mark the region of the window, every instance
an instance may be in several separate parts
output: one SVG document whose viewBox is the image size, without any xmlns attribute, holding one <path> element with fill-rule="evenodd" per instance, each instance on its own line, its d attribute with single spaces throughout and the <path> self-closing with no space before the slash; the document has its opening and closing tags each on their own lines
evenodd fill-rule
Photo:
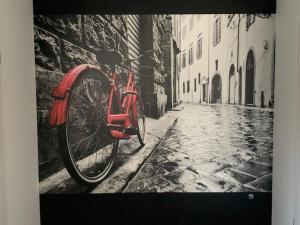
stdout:
<svg viewBox="0 0 300 225">
<path fill-rule="evenodd" d="M 198 77 L 198 84 L 200 84 L 201 78 L 201 74 L 199 72 Z"/>
<path fill-rule="evenodd" d="M 255 21 L 255 14 L 246 14 L 246 30 L 248 31 L 250 27 Z"/>
<path fill-rule="evenodd" d="M 182 58 L 182 68 L 185 68 L 186 66 L 186 53 L 183 53 Z"/>
<path fill-rule="evenodd" d="M 193 48 L 192 46 L 189 50 L 189 58 L 188 58 L 190 66 L 192 63 L 193 65 L 194 59 L 193 54 L 194 56 L 193 52 Z"/>
<path fill-rule="evenodd" d="M 190 89 L 190 81 L 187 81 L 187 93 L 189 93 Z"/>
<path fill-rule="evenodd" d="M 215 20 L 214 24 L 213 33 L 213 45 L 216 46 L 221 40 L 221 18 L 220 16 Z"/>
<path fill-rule="evenodd" d="M 192 15 L 190 19 L 189 30 L 192 30 L 194 25 L 194 18 Z"/>
<path fill-rule="evenodd" d="M 185 93 L 185 82 L 183 82 L 183 93 Z"/>
<path fill-rule="evenodd" d="M 194 79 L 194 92 L 198 91 L 197 90 L 197 82 L 195 77 Z"/>
<path fill-rule="evenodd" d="M 185 39 L 187 31 L 185 30 L 187 29 L 185 25 L 182 30 L 182 39 Z"/>
<path fill-rule="evenodd" d="M 197 42 L 197 43 L 196 58 L 199 59 L 202 57 L 202 36 Z"/>
</svg>

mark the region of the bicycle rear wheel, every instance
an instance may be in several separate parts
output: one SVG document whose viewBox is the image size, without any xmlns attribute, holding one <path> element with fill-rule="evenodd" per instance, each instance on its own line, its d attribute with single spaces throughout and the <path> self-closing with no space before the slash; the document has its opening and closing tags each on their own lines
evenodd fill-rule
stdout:
<svg viewBox="0 0 300 225">
<path fill-rule="evenodd" d="M 73 178 L 80 183 L 87 184 L 97 183 L 103 180 L 109 172 L 113 164 L 118 147 L 118 140 L 112 138 L 106 125 L 107 111 L 108 104 L 110 93 L 110 87 L 106 78 L 94 70 L 86 70 L 77 79 L 69 92 L 67 110 L 66 123 L 58 127 L 59 135 L 59 143 L 63 161 L 68 171 Z M 118 111 L 116 104 L 113 104 L 113 111 Z"/>
</svg>

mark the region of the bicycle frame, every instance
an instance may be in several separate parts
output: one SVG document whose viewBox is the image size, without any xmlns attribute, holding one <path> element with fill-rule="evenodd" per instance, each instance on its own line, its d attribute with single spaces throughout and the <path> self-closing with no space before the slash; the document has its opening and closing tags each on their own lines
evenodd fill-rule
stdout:
<svg viewBox="0 0 300 225">
<path fill-rule="evenodd" d="M 69 91 L 80 74 L 88 70 L 92 70 L 97 71 L 99 75 L 105 77 L 103 79 L 107 81 L 107 85 L 111 86 L 106 122 L 112 136 L 117 139 L 129 139 L 131 134 L 126 134 L 126 129 L 131 128 L 129 127 L 137 128 L 138 124 L 137 120 L 138 114 L 136 107 L 137 98 L 138 98 L 136 85 L 135 85 L 133 73 L 131 70 L 128 73 L 128 81 L 125 90 L 123 94 L 122 99 L 118 88 L 119 85 L 118 76 L 114 69 L 111 70 L 108 76 L 101 68 L 97 66 L 86 64 L 82 64 L 70 70 L 64 77 L 57 87 L 53 89 L 52 96 L 55 99 L 50 112 L 50 121 L 49 119 L 50 126 L 61 125 L 65 123 L 66 119 L 68 99 L 68 95 Z M 117 114 L 112 113 L 113 102 L 114 98 L 116 100 L 121 112 Z M 132 114 L 130 116 L 130 110 L 132 110 Z"/>
<path fill-rule="evenodd" d="M 119 85 L 119 78 L 117 74 L 114 69 L 111 72 L 111 76 L 113 83 L 110 94 L 107 116 L 107 125 L 110 129 L 110 132 L 113 137 L 119 139 L 129 139 L 130 135 L 126 134 L 126 129 L 132 127 L 137 128 L 138 124 L 138 113 L 136 107 L 137 99 L 138 97 L 137 88 L 134 81 L 133 71 L 132 73 L 131 69 L 128 73 L 128 81 L 125 90 L 122 94 L 122 98 L 121 99 L 118 87 Z M 113 114 L 112 109 L 113 102 L 115 95 L 116 97 L 118 106 L 121 110 L 121 113 Z M 130 110 L 132 110 L 132 115 L 130 115 Z"/>
</svg>

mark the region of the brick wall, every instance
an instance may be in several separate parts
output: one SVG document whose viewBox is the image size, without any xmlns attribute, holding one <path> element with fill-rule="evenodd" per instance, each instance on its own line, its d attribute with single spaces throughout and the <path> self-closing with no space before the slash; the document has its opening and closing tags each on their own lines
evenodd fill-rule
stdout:
<svg viewBox="0 0 300 225">
<path fill-rule="evenodd" d="M 36 15 L 34 18 L 34 31 L 36 70 L 38 126 L 38 141 L 40 173 L 40 179 L 42 179 L 63 166 L 60 157 L 57 139 L 57 132 L 56 128 L 51 128 L 48 123 L 49 117 L 49 111 L 53 100 L 51 96 L 52 89 L 56 86 L 68 70 L 77 65 L 84 63 L 101 64 L 97 59 L 96 54 L 105 48 L 113 48 L 119 50 L 124 57 L 128 57 L 127 30 L 126 16 L 120 15 L 74 15 L 48 16 Z M 142 16 L 144 33 L 141 50 L 153 49 L 153 56 L 156 60 L 156 63 L 148 60 L 145 64 L 154 68 L 149 70 L 143 75 L 139 72 L 138 76 L 145 88 L 143 95 L 150 110 L 147 114 L 156 118 L 164 114 L 167 102 L 167 97 L 165 93 L 165 86 L 166 82 L 165 73 L 165 43 L 166 39 L 164 31 L 165 27 L 165 20 L 164 16 Z M 126 70 L 120 67 L 116 67 L 120 75 L 125 75 Z"/>
</svg>

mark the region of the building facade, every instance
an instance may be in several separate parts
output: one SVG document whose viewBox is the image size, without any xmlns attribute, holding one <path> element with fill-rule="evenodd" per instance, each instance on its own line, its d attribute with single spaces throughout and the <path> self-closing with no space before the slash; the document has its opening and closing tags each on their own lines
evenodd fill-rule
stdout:
<svg viewBox="0 0 300 225">
<path fill-rule="evenodd" d="M 181 25 L 179 26 L 181 31 L 181 51 L 178 55 L 181 69 L 179 86 L 180 90 L 180 98 L 183 102 L 200 103 L 216 103 L 249 105 L 261 107 L 273 107 L 274 101 L 274 72 L 275 50 L 275 20 L 274 15 L 256 14 L 212 14 L 210 15 L 181 15 Z"/>
</svg>

